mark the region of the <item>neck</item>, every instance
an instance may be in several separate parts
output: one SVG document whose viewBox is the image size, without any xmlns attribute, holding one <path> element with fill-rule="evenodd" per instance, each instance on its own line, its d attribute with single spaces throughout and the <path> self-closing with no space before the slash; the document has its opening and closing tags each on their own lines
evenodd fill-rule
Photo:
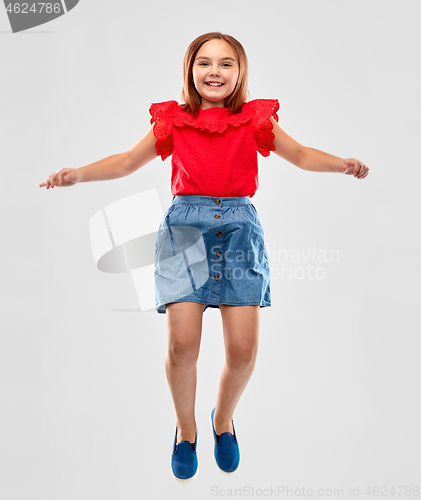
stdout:
<svg viewBox="0 0 421 500">
<path fill-rule="evenodd" d="M 207 101 L 207 100 L 202 98 L 201 105 L 201 110 L 212 108 L 224 108 L 224 100 L 223 100 L 216 102 Z"/>
</svg>

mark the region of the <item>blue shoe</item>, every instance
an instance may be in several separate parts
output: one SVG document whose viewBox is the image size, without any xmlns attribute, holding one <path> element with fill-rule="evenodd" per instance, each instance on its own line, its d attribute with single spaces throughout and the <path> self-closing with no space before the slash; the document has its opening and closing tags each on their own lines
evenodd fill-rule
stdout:
<svg viewBox="0 0 421 500">
<path fill-rule="evenodd" d="M 198 470 L 198 462 L 196 449 L 197 447 L 197 428 L 196 431 L 195 443 L 191 443 L 188 441 L 182 441 L 177 444 L 177 425 L 174 441 L 173 450 L 171 458 L 171 469 L 174 476 L 177 481 L 183 484 L 190 483 L 196 477 Z"/>
<path fill-rule="evenodd" d="M 219 436 L 215 433 L 214 424 L 214 416 L 216 408 L 211 411 L 210 417 L 210 421 L 213 433 L 215 445 L 214 446 L 214 455 L 215 463 L 222 472 L 226 474 L 231 474 L 237 470 L 239 465 L 240 459 L 239 447 L 233 423 L 234 436 L 231 432 L 224 432 Z"/>
</svg>

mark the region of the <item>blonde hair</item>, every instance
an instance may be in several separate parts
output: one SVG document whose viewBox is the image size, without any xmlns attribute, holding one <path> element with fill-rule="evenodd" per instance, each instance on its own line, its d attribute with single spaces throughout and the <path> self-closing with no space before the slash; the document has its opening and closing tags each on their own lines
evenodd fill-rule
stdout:
<svg viewBox="0 0 421 500">
<path fill-rule="evenodd" d="M 234 90 L 225 100 L 225 106 L 229 108 L 230 112 L 234 114 L 240 112 L 243 104 L 247 101 L 248 95 L 248 61 L 247 56 L 243 47 L 234 37 L 218 32 L 210 32 L 197 37 L 189 46 L 184 57 L 183 64 L 183 87 L 181 97 L 184 102 L 184 111 L 189 112 L 195 119 L 199 113 L 201 108 L 201 97 L 194 85 L 193 80 L 192 67 L 197 53 L 202 45 L 206 42 L 213 39 L 219 39 L 224 40 L 230 44 L 234 51 L 238 60 L 239 70 L 239 74 L 236 86 Z"/>
</svg>

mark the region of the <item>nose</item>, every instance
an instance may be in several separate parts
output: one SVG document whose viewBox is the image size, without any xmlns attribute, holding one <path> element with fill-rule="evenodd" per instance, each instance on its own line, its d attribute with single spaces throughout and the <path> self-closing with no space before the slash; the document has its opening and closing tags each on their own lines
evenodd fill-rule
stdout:
<svg viewBox="0 0 421 500">
<path fill-rule="evenodd" d="M 219 73 L 217 69 L 213 68 L 210 71 L 210 76 L 219 76 Z"/>
</svg>

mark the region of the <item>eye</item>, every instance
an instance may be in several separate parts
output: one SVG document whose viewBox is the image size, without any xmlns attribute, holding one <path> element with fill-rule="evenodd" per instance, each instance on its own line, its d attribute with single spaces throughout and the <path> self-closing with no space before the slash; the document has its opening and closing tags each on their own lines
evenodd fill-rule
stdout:
<svg viewBox="0 0 421 500">
<path fill-rule="evenodd" d="M 208 63 L 205 62 L 201 62 L 203 63 L 199 63 L 199 65 L 203 65 Z"/>
<path fill-rule="evenodd" d="M 232 65 L 228 63 L 224 63 L 224 66 L 226 66 L 230 67 Z"/>
</svg>

